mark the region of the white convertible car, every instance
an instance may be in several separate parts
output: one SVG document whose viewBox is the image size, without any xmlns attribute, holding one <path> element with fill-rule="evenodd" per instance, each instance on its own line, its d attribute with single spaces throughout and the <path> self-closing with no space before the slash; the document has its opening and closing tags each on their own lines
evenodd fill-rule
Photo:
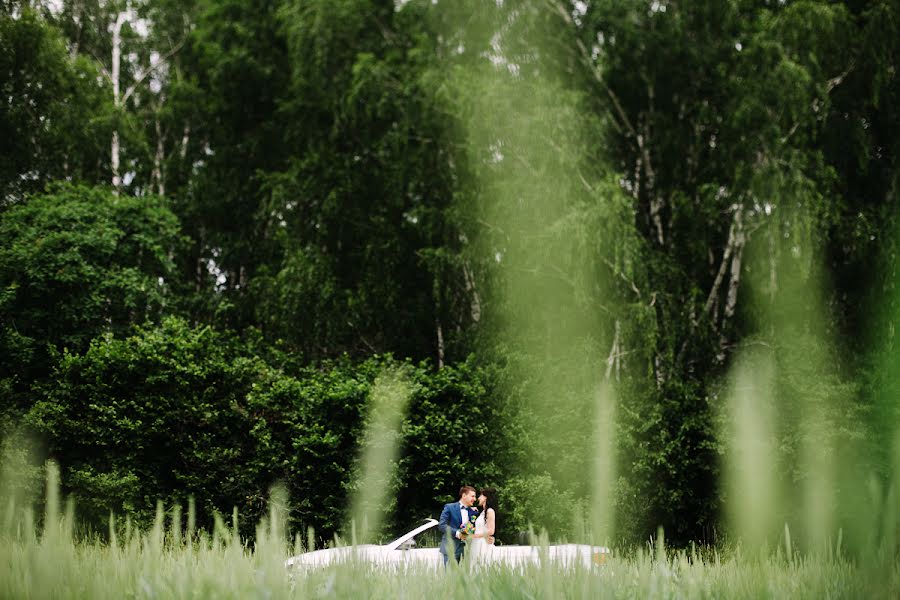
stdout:
<svg viewBox="0 0 900 600">
<path fill-rule="evenodd" d="M 417 565 L 439 567 L 444 563 L 437 546 L 437 520 L 427 519 L 425 523 L 386 545 L 362 545 L 316 550 L 286 559 L 285 565 L 290 569 L 301 569 L 309 567 L 321 567 L 354 560 L 387 567 L 397 567 Z M 569 568 L 581 566 L 587 568 L 605 563 L 610 551 L 606 547 L 577 544 L 543 546 L 503 545 L 494 547 L 483 555 L 489 564 L 501 564 L 511 566 L 522 566 L 546 562 Z M 432 543 L 422 547 L 429 539 Z"/>
</svg>

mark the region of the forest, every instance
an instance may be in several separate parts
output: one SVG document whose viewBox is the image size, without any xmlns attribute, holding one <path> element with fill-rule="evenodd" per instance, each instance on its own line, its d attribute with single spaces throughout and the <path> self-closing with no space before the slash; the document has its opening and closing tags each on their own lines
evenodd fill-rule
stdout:
<svg viewBox="0 0 900 600">
<path fill-rule="evenodd" d="M 502 519 L 497 537 L 510 541 L 531 526 L 571 540 L 598 504 L 613 539 L 640 543 L 661 528 L 672 545 L 725 543 L 742 524 L 728 515 L 736 500 L 732 414 L 761 426 L 746 469 L 761 468 L 773 484 L 772 531 L 797 521 L 798 540 L 823 524 L 854 541 L 846 524 L 887 498 L 900 466 L 897 228 L 900 140 L 900 3 L 890 0 L 2 0 L 0 10 L 0 416 L 5 478 L 15 477 L 20 502 L 39 498 L 47 458 L 60 463 L 62 488 L 87 529 L 104 530 L 111 515 L 149 526 L 157 508 L 195 502 L 203 524 L 236 508 L 248 537 L 265 510 L 269 488 L 282 481 L 290 497 L 289 526 L 327 539 L 346 530 L 352 496 L 359 490 L 373 387 L 384 372 L 402 373 L 410 389 L 387 479 L 384 532 L 396 532 L 439 512 L 463 484 L 498 488 Z"/>
</svg>

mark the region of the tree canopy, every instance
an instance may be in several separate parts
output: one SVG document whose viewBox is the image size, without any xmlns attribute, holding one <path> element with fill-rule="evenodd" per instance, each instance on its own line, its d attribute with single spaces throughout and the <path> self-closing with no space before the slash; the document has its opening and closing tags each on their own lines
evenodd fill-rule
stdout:
<svg viewBox="0 0 900 600">
<path fill-rule="evenodd" d="M 641 540 L 661 523 L 674 541 L 713 540 L 726 493 L 720 483 L 723 413 L 730 369 L 752 348 L 764 348 L 773 364 L 773 401 L 784 412 L 777 469 L 787 485 L 802 479 L 791 457 L 803 452 L 798 430 L 807 395 L 842 407 L 841 440 L 877 433 L 879 474 L 887 478 L 887 430 L 897 406 L 883 395 L 884 355 L 894 347 L 896 224 L 900 143 L 900 6 L 889 0 L 652 0 L 215 0 L 64 0 L 0 3 L 0 400 L 7 433 L 25 423 L 63 465 L 63 481 L 100 522 L 109 509 L 150 519 L 157 497 L 180 502 L 193 493 L 206 509 L 257 511 L 267 484 L 282 476 L 293 494 L 296 524 L 315 525 L 326 537 L 338 529 L 352 477 L 369 386 L 385 362 L 414 364 L 416 386 L 398 465 L 398 506 L 406 515 L 424 516 L 459 487 L 460 468 L 472 483 L 494 484 L 507 493 L 511 528 L 523 528 L 540 513 L 534 491 L 576 508 L 589 502 L 588 463 L 575 444 L 592 434 L 591 408 L 573 401 L 600 380 L 614 386 L 618 397 L 616 506 L 622 536 Z M 461 402 L 476 407 L 469 425 L 447 418 Z M 571 525 L 568 513 L 545 525 L 560 533 Z"/>
</svg>

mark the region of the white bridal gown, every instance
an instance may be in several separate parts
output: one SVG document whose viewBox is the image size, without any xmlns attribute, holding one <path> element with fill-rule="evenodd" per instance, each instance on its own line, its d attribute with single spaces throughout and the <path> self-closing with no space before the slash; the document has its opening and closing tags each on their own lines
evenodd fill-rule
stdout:
<svg viewBox="0 0 900 600">
<path fill-rule="evenodd" d="M 469 560 L 478 561 L 485 559 L 484 555 L 492 550 L 492 546 L 488 545 L 486 537 L 472 538 L 467 545 L 466 553 Z M 475 522 L 475 534 L 487 534 L 487 528 L 485 518 L 485 511 L 480 513 Z"/>
</svg>

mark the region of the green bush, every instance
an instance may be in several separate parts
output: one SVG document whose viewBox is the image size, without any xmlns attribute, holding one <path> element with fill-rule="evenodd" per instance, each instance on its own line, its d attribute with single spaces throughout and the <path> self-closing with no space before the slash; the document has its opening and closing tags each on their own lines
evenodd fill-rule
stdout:
<svg viewBox="0 0 900 600">
<path fill-rule="evenodd" d="M 158 318 L 166 304 L 175 266 L 170 256 L 179 241 L 179 223 L 162 198 L 115 196 L 108 189 L 60 184 L 0 213 L 0 374 L 0 393 L 18 400 L 2 403 L 7 410 L 13 404 L 30 403 L 24 394 L 31 382 L 47 375 L 56 360 L 54 352 L 67 348 L 78 353 L 84 351 L 92 338 L 105 333 L 121 333 L 146 320 Z"/>
<path fill-rule="evenodd" d="M 103 528 L 110 511 L 146 525 L 152 521 L 157 498 L 169 505 L 195 497 L 199 511 L 208 521 L 215 511 L 227 513 L 236 505 L 244 524 L 255 523 L 263 513 L 268 489 L 276 481 L 284 481 L 291 498 L 290 522 L 297 530 L 311 526 L 324 538 L 345 530 L 348 495 L 356 478 L 354 472 L 370 387 L 379 372 L 398 363 L 390 357 L 375 357 L 357 364 L 347 358 L 287 373 L 247 352 L 248 347 L 237 337 L 205 327 L 192 327 L 181 319 L 167 318 L 157 327 L 147 327 L 126 338 L 97 338 L 83 354 L 64 352 L 50 382 L 36 391 L 41 398 L 26 416 L 30 426 L 45 438 L 51 455 L 62 463 L 64 488 L 76 499 L 80 515 L 96 528 Z M 415 390 L 402 429 L 402 445 L 388 528 L 402 528 L 426 516 L 438 516 L 442 504 L 453 498 L 461 484 L 497 484 L 510 443 L 489 390 L 490 373 L 469 362 L 435 371 L 424 364 L 407 366 Z"/>
</svg>

